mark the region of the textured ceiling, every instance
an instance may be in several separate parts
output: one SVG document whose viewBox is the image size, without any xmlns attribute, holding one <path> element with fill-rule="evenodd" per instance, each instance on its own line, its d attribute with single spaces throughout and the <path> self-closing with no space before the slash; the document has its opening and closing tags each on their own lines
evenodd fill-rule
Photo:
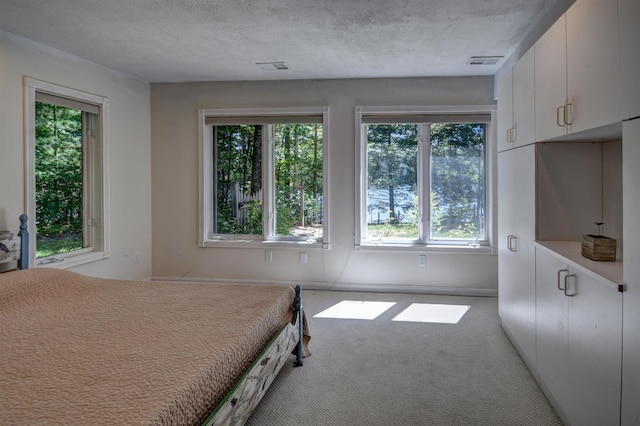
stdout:
<svg viewBox="0 0 640 426">
<path fill-rule="evenodd" d="M 539 21 L 563 0 L 239 0 L 0 0 L 0 29 L 50 46 L 151 82 L 350 78 L 493 75 L 505 60 L 493 65 L 470 65 L 470 56 L 501 56 L 508 58 Z M 284 62 L 289 70 L 264 70 L 255 63 Z"/>
</svg>

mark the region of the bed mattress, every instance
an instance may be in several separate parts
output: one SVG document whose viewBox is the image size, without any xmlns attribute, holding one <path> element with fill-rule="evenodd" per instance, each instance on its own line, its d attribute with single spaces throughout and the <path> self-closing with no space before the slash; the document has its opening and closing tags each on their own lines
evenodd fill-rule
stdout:
<svg viewBox="0 0 640 426">
<path fill-rule="evenodd" d="M 67 271 L 51 269 L 34 269 L 0 274 L 0 424 L 201 424 L 270 340 L 292 317 L 293 289 L 285 286 L 129 281 L 93 278 Z"/>
</svg>

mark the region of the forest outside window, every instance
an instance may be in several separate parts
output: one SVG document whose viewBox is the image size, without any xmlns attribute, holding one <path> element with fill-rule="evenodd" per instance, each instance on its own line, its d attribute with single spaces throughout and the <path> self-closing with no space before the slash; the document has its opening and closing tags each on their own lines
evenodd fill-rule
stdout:
<svg viewBox="0 0 640 426">
<path fill-rule="evenodd" d="M 327 245 L 326 198 L 323 193 L 326 186 L 325 160 L 327 149 L 326 137 L 327 108 L 296 108 L 292 109 L 211 110 L 200 110 L 201 134 L 201 194 L 202 200 L 200 246 L 270 242 L 316 244 Z"/>
<path fill-rule="evenodd" d="M 358 246 L 408 247 L 463 246 L 479 247 L 488 244 L 487 207 L 487 132 L 491 117 L 490 113 L 460 112 L 366 111 L 359 109 L 357 113 L 357 134 L 360 151 L 358 167 L 359 187 L 356 240 Z"/>
<path fill-rule="evenodd" d="M 108 220 L 106 196 L 107 174 L 106 156 L 107 150 L 106 125 L 108 113 L 108 102 L 106 98 L 25 77 L 25 117 L 27 125 L 25 134 L 27 182 L 26 189 L 27 207 L 30 229 L 32 265 L 41 266 L 69 267 L 109 256 Z"/>
</svg>

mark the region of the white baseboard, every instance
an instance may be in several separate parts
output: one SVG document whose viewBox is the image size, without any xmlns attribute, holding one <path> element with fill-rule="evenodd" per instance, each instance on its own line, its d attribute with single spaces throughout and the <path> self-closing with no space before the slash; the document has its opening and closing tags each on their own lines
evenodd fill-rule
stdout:
<svg viewBox="0 0 640 426">
<path fill-rule="evenodd" d="M 154 277 L 150 280 L 155 281 L 189 282 L 208 283 L 223 283 L 240 284 L 263 285 L 281 285 L 294 286 L 299 284 L 303 289 L 312 290 L 324 290 L 366 292 L 399 293 L 430 294 L 468 296 L 497 297 L 497 289 L 438 286 L 428 286 L 393 284 L 349 283 L 306 282 L 286 281 L 253 280 L 198 278 L 170 277 Z"/>
</svg>

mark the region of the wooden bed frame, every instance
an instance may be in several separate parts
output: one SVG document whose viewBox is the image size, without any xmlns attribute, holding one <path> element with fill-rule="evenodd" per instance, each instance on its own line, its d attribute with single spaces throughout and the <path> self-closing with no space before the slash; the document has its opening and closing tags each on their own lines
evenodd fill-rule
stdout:
<svg viewBox="0 0 640 426">
<path fill-rule="evenodd" d="M 208 426 L 217 425 L 240 425 L 245 423 L 291 354 L 295 352 L 296 359 L 293 365 L 298 367 L 303 365 L 303 310 L 300 285 L 296 285 L 295 290 L 295 295 L 293 307 L 294 315 L 292 322 L 285 325 L 267 345 L 249 368 L 233 386 L 203 424 Z M 18 235 L 20 242 L 20 253 L 18 263 L 18 269 L 29 269 L 29 234 L 26 214 L 21 214 L 20 219 L 20 228 Z"/>
</svg>

